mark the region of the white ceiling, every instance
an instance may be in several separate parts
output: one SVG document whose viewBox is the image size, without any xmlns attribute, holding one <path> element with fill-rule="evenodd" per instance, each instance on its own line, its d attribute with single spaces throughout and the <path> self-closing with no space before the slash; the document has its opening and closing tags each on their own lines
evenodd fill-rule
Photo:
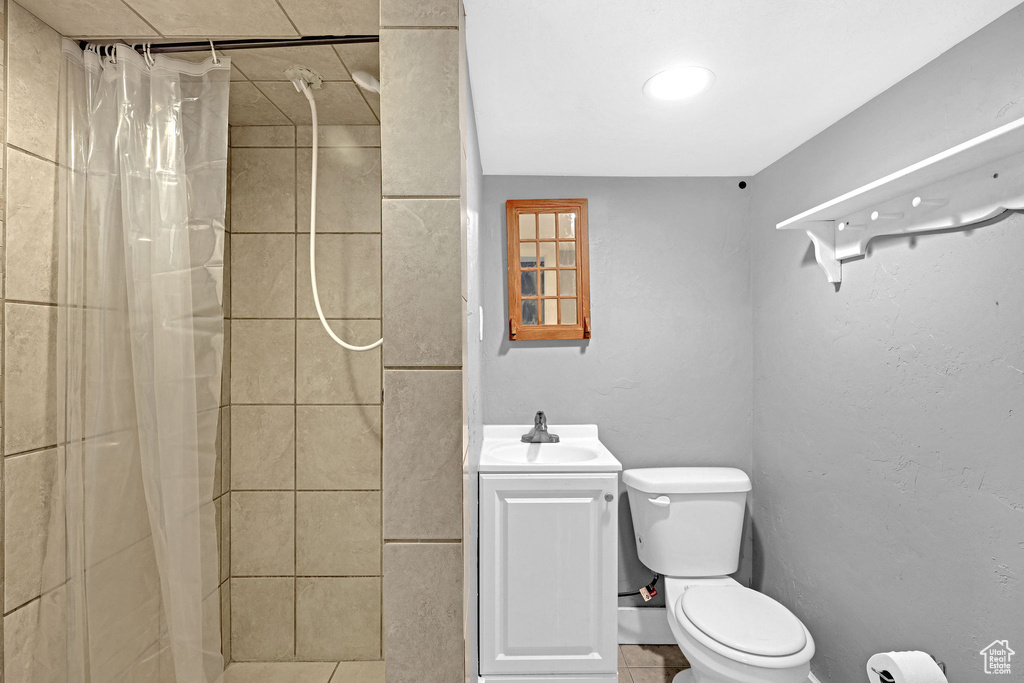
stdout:
<svg viewBox="0 0 1024 683">
<path fill-rule="evenodd" d="M 1018 0 L 519 0 L 465 0 L 470 75 L 485 174 L 624 176 L 750 176 L 757 172 L 1018 4 Z M 717 74 L 713 89 L 689 101 L 670 103 L 649 101 L 641 91 L 646 78 L 673 65 L 700 64 Z"/>
</svg>

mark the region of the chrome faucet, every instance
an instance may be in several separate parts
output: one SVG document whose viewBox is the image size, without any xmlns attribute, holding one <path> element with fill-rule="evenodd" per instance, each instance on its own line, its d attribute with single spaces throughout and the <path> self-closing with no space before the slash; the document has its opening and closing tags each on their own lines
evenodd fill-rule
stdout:
<svg viewBox="0 0 1024 683">
<path fill-rule="evenodd" d="M 559 437 L 555 434 L 550 434 L 547 430 L 547 420 L 543 411 L 538 411 L 535 416 L 534 427 L 530 432 L 521 437 L 522 442 L 527 443 L 559 443 Z"/>
</svg>

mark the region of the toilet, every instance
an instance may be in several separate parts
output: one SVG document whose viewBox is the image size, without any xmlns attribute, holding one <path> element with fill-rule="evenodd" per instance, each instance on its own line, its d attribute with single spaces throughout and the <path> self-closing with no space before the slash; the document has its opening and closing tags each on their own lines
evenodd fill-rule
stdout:
<svg viewBox="0 0 1024 683">
<path fill-rule="evenodd" d="M 662 576 L 668 620 L 675 639 L 692 667 L 673 678 L 673 683 L 803 683 L 810 672 L 809 663 L 815 651 L 813 639 L 803 623 L 784 606 L 765 595 L 745 587 L 729 576 L 738 569 L 745 503 L 752 484 L 742 469 L 705 467 L 626 469 L 621 477 L 627 488 L 639 559 L 649 568 Z"/>
</svg>

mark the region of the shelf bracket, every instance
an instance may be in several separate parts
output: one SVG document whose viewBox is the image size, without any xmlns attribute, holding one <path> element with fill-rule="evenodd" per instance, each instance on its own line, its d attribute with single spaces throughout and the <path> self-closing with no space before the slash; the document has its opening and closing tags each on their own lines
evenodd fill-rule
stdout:
<svg viewBox="0 0 1024 683">
<path fill-rule="evenodd" d="M 1021 118 L 804 212 L 778 224 L 777 230 L 803 229 L 812 241 L 816 259 L 831 283 L 842 282 L 842 262 L 865 256 L 870 242 L 877 237 L 906 235 L 955 229 L 965 229 L 992 219 L 1006 211 L 1024 209 L 1024 118 Z"/>
<path fill-rule="evenodd" d="M 840 283 L 842 276 L 842 263 L 836 258 L 835 237 L 835 221 L 827 220 L 809 221 L 802 226 L 813 244 L 816 261 L 825 272 L 828 282 L 833 283 Z"/>
</svg>

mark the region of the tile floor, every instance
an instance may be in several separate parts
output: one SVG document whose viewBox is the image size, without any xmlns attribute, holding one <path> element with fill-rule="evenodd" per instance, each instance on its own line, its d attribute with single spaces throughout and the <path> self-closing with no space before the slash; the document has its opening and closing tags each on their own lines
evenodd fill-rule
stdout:
<svg viewBox="0 0 1024 683">
<path fill-rule="evenodd" d="M 671 683 L 674 676 L 690 665 L 677 645 L 620 645 L 618 659 L 618 675 L 619 683 Z"/>
<path fill-rule="evenodd" d="M 384 683 L 384 662 L 290 662 L 286 663 L 231 663 L 219 683 Z M 676 645 L 620 645 L 618 655 L 619 683 L 671 683 L 673 676 L 690 665 Z"/>
</svg>

